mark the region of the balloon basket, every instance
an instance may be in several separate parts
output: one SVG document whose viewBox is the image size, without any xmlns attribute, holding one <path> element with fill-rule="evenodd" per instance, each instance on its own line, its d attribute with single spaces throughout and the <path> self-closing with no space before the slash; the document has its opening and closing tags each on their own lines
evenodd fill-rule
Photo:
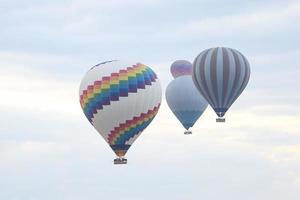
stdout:
<svg viewBox="0 0 300 200">
<path fill-rule="evenodd" d="M 217 117 L 216 122 L 225 122 L 225 118 L 218 118 Z"/>
<path fill-rule="evenodd" d="M 114 159 L 114 164 L 127 164 L 127 159 L 123 158 L 118 158 Z"/>
<path fill-rule="evenodd" d="M 192 131 L 186 130 L 184 133 L 185 135 L 189 135 L 192 134 Z"/>
</svg>

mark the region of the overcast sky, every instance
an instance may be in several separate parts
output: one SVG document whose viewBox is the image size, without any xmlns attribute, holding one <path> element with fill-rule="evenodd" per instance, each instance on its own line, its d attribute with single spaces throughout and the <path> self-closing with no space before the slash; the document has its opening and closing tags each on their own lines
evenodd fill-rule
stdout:
<svg viewBox="0 0 300 200">
<path fill-rule="evenodd" d="M 296 200 L 300 199 L 300 114 L 299 101 L 300 69 L 299 65 L 300 47 L 300 2 L 291 0 L 254 0 L 250 1 L 228 0 L 109 0 L 53 0 L 49 1 L 31 0 L 26 1 L 0 0 L 0 159 L 0 199 L 7 200 L 120 200 L 151 200 L 155 199 L 192 200 Z M 203 49 L 223 45 L 240 50 L 248 59 L 251 66 L 251 76 L 248 86 L 226 115 L 226 124 L 215 124 L 216 114 L 209 107 L 193 128 L 193 135 L 185 136 L 183 128 L 168 108 L 164 96 L 159 114 L 127 153 L 128 165 L 114 166 L 112 162 L 115 156 L 111 149 L 89 123 L 82 112 L 79 104 L 78 91 L 81 78 L 88 69 L 99 62 L 115 59 L 136 60 L 152 67 L 160 79 L 164 90 L 172 79 L 168 69 L 174 60 L 181 59 L 192 61 Z"/>
</svg>

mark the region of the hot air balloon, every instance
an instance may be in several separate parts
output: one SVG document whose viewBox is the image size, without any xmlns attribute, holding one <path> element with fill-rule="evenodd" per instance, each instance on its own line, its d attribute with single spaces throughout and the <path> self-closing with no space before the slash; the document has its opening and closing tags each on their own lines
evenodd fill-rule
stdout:
<svg viewBox="0 0 300 200">
<path fill-rule="evenodd" d="M 189 61 L 183 60 L 178 60 L 176 61 L 172 64 L 170 69 L 171 73 L 174 78 L 184 75 L 192 75 L 192 65 Z"/>
<path fill-rule="evenodd" d="M 234 49 L 222 47 L 208 49 L 200 53 L 195 59 L 193 65 L 193 80 L 196 86 L 199 91 L 218 115 L 217 122 L 225 122 L 225 118 L 223 117 L 227 111 L 234 102 L 239 96 L 242 92 L 246 86 L 249 80 L 250 74 L 250 66 L 246 58 L 238 51 Z"/>
<path fill-rule="evenodd" d="M 161 88 L 159 80 L 153 70 L 149 67 L 141 63 L 137 62 L 108 61 L 98 64 L 90 69 L 83 78 L 80 87 L 80 103 L 84 113 L 89 121 L 110 146 L 118 158 L 114 159 L 114 164 L 126 164 L 128 160 L 124 158 L 127 151 L 142 132 L 151 122 L 157 113 L 161 102 Z"/>
<path fill-rule="evenodd" d="M 192 127 L 197 120 L 202 114 L 204 112 L 208 105 L 206 101 L 197 90 L 190 75 L 185 75 L 176 78 L 170 82 L 171 83 L 167 86 L 166 93 L 166 98 L 168 105 L 174 114 L 184 127 L 186 129 L 185 134 L 191 134 L 192 132 L 187 130 Z"/>
</svg>

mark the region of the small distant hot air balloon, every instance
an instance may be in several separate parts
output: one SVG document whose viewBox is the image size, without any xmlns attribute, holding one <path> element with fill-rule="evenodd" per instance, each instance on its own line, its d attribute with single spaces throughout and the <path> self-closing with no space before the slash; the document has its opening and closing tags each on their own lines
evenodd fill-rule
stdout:
<svg viewBox="0 0 300 200">
<path fill-rule="evenodd" d="M 172 64 L 170 69 L 171 73 L 174 78 L 184 75 L 192 75 L 192 63 L 188 62 L 190 61 L 182 60 L 178 60 L 176 61 Z"/>
<path fill-rule="evenodd" d="M 116 164 L 126 164 L 127 160 L 124 156 L 133 143 L 150 123 L 157 113 L 161 102 L 161 87 L 158 78 L 151 68 L 138 62 L 107 61 L 99 64 L 90 69 L 86 74 L 83 79 L 80 86 L 80 103 L 84 113 L 89 121 L 110 146 L 118 157 L 114 162 Z"/>
<path fill-rule="evenodd" d="M 219 122 L 225 122 L 225 118 L 222 118 L 230 107 L 239 96 L 242 92 L 246 86 L 249 80 L 250 74 L 250 66 L 246 58 L 238 51 L 234 49 L 222 47 L 208 49 L 200 53 L 195 59 L 193 65 L 193 80 L 196 86 L 199 91 L 211 106 L 219 117 L 216 121 Z"/>
</svg>

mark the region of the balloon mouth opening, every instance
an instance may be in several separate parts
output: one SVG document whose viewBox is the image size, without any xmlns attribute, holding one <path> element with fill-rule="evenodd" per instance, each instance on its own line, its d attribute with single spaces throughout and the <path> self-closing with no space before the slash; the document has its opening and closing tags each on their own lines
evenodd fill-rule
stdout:
<svg viewBox="0 0 300 200">
<path fill-rule="evenodd" d="M 118 158 L 114 159 L 114 163 L 115 165 L 122 164 L 127 164 L 127 159 L 125 158 L 124 157 L 127 152 L 127 151 L 130 147 L 130 145 L 111 145 L 111 147 L 117 156 L 117 157 Z"/>
<path fill-rule="evenodd" d="M 186 130 L 187 132 L 189 128 L 193 126 L 193 124 L 191 123 L 184 123 L 182 124 L 183 126 Z"/>
<path fill-rule="evenodd" d="M 224 116 L 228 109 L 229 108 L 214 108 L 214 110 L 218 117 L 221 118 Z"/>
<path fill-rule="evenodd" d="M 125 159 L 127 163 L 127 160 L 124 157 L 131 145 L 110 145 L 110 146 L 118 158 L 114 159 L 118 161 L 115 162 L 118 162 L 122 160 L 123 159 Z"/>
<path fill-rule="evenodd" d="M 216 118 L 216 122 L 225 122 L 225 120 L 224 116 L 226 112 L 228 109 L 229 108 L 214 108 L 215 113 L 217 114 L 218 118 Z"/>
</svg>

